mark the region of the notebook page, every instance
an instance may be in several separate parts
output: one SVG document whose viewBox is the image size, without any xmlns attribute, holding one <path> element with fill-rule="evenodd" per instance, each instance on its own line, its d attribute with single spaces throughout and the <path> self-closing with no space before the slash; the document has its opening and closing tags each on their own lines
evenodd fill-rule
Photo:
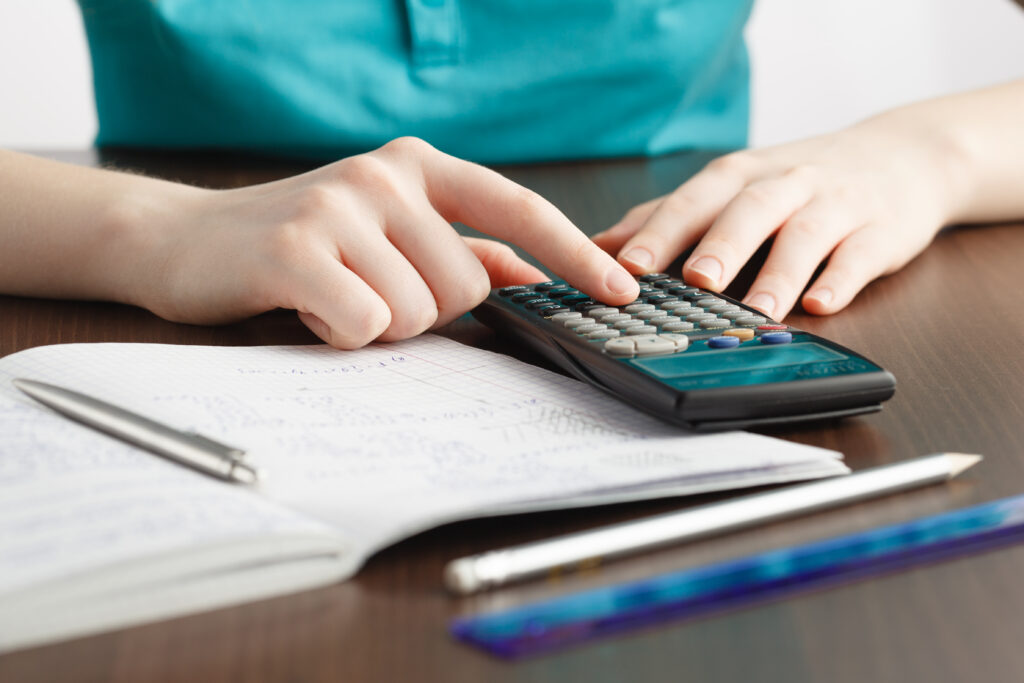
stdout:
<svg viewBox="0 0 1024 683">
<path fill-rule="evenodd" d="M 42 356 L 27 369 L 13 357 L 0 368 L 0 594 L 0 599 L 28 588 L 149 557 L 233 543 L 260 545 L 269 537 L 298 536 L 336 537 L 332 529 L 239 489 L 203 477 L 55 415 L 20 394 L 10 384 L 11 373 L 46 375 L 56 382 L 67 367 L 59 352 Z"/>
<path fill-rule="evenodd" d="M 184 429 L 191 429 L 247 450 L 252 461 L 270 474 L 258 493 L 328 523 L 369 551 L 443 521 L 509 508 L 538 508 L 653 495 L 660 490 L 682 493 L 838 474 L 847 471 L 834 452 L 747 433 L 692 435 L 647 416 L 580 383 L 518 361 L 431 335 L 398 343 L 374 345 L 355 351 L 340 351 L 324 346 L 272 347 L 206 347 L 123 344 L 70 345 L 29 350 L 18 355 L 23 375 L 81 390 Z"/>
</svg>

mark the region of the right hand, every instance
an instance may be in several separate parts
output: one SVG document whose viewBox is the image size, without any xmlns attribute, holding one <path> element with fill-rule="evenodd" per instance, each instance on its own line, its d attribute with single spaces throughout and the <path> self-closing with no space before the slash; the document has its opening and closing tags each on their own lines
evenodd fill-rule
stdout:
<svg viewBox="0 0 1024 683">
<path fill-rule="evenodd" d="M 540 196 L 483 167 L 446 155 L 416 138 L 400 138 L 370 153 L 348 158 L 304 174 L 266 184 L 230 190 L 189 190 L 183 201 L 174 204 L 149 251 L 154 257 L 139 265 L 136 279 L 145 285 L 134 301 L 173 321 L 216 324 L 280 307 L 297 310 L 301 320 L 324 341 L 338 348 L 357 348 L 373 340 L 392 341 L 410 337 L 453 320 L 482 301 L 491 287 L 546 279 L 545 274 L 520 259 L 508 246 L 489 240 L 459 237 L 450 224 L 453 220 L 522 246 L 575 287 L 610 305 L 627 303 L 638 295 L 638 286 L 626 270 L 592 242 L 560 212 Z"/>
</svg>

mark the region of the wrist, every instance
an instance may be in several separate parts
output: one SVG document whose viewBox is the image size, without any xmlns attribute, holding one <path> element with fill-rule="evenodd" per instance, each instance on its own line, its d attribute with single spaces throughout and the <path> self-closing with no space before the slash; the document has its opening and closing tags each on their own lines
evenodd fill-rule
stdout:
<svg viewBox="0 0 1024 683">
<path fill-rule="evenodd" d="M 145 177 L 132 177 L 104 206 L 99 219 L 100 249 L 93 252 L 96 256 L 94 273 L 100 298 L 143 307 L 154 311 L 166 295 L 164 289 L 169 277 L 176 239 L 181 231 L 182 216 L 188 214 L 188 207 L 209 191 L 194 187 Z"/>
</svg>

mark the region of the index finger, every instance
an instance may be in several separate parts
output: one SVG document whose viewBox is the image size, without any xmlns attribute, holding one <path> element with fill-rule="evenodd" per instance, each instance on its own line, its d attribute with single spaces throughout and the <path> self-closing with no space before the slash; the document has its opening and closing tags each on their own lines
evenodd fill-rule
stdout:
<svg viewBox="0 0 1024 683">
<path fill-rule="evenodd" d="M 520 245 L 568 282 L 598 300 L 612 304 L 624 304 L 635 299 L 639 293 L 637 282 L 622 266 L 596 245 L 563 214 L 549 202 L 536 193 L 515 183 L 495 171 L 436 151 L 423 159 L 425 188 L 430 202 L 446 220 L 461 222 L 485 233 Z"/>
</svg>

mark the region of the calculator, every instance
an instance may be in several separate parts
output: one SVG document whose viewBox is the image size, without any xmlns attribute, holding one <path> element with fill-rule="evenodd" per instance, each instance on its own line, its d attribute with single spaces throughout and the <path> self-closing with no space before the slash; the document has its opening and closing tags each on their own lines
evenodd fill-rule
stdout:
<svg viewBox="0 0 1024 683">
<path fill-rule="evenodd" d="M 559 280 L 495 289 L 473 312 L 473 316 L 499 333 L 528 345 L 571 375 L 657 417 L 699 432 L 850 416 L 877 411 L 896 389 L 893 375 L 857 353 L 834 342 L 771 319 L 727 296 L 696 287 L 662 273 L 639 276 L 639 298 L 625 306 L 607 306 Z"/>
</svg>

